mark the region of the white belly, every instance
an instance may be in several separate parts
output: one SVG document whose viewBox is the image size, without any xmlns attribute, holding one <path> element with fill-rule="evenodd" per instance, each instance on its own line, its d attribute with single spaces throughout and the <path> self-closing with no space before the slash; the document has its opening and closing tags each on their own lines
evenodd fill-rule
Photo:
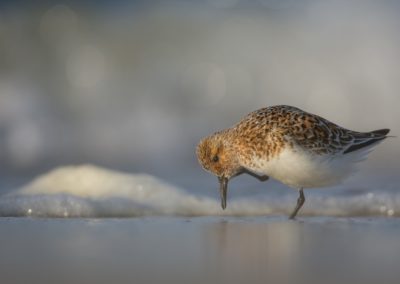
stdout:
<svg viewBox="0 0 400 284">
<path fill-rule="evenodd" d="M 311 188 L 328 186 L 340 183 L 345 178 L 349 176 L 354 170 L 354 160 L 350 154 L 350 156 L 344 155 L 335 156 L 325 155 L 323 156 L 312 154 L 301 149 L 296 150 L 288 149 L 283 151 L 276 157 L 268 161 L 261 159 L 253 159 L 254 166 L 249 169 L 260 174 L 265 174 L 289 186 L 296 188 Z"/>
</svg>

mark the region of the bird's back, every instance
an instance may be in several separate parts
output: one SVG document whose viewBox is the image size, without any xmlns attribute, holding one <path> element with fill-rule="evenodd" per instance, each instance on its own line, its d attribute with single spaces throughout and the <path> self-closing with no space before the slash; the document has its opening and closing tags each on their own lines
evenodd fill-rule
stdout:
<svg viewBox="0 0 400 284">
<path fill-rule="evenodd" d="M 347 129 L 317 115 L 309 113 L 295 107 L 283 105 L 264 108 L 248 114 L 241 122 L 234 127 L 239 129 L 243 136 L 258 138 L 269 138 L 274 135 L 282 137 L 287 142 L 296 144 L 308 151 L 318 154 L 335 154 L 340 153 L 347 154 L 375 144 L 386 138 L 390 130 L 388 129 L 382 129 L 369 132 L 358 132 Z"/>
<path fill-rule="evenodd" d="M 274 106 L 258 110 L 248 115 L 233 128 L 241 136 L 242 146 L 250 151 L 246 158 L 248 169 L 257 172 L 267 174 L 293 187 L 319 187 L 334 184 L 346 177 L 353 172 L 355 163 L 363 160 L 372 148 L 387 137 L 390 129 L 383 129 L 364 133 L 346 129 L 321 117 L 290 106 Z"/>
</svg>

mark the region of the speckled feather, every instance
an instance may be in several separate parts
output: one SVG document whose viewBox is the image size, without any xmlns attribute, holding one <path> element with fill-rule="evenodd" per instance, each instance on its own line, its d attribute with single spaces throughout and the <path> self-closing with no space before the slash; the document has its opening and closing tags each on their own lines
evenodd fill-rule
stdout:
<svg viewBox="0 0 400 284">
<path fill-rule="evenodd" d="M 258 152 L 260 152 L 268 158 L 277 155 L 282 149 L 283 145 L 293 147 L 294 143 L 302 147 L 306 150 L 318 155 L 327 154 L 333 154 L 345 152 L 351 145 L 363 143 L 371 139 L 379 139 L 384 138 L 389 131 L 373 132 L 362 133 L 349 130 L 331 122 L 319 116 L 305 112 L 295 107 L 282 105 L 265 108 L 250 113 L 230 130 L 243 140 L 246 145 L 251 146 Z"/>
<path fill-rule="evenodd" d="M 314 160 L 322 161 L 347 155 L 362 149 L 371 146 L 384 139 L 389 130 L 385 129 L 363 133 L 346 129 L 321 117 L 291 106 L 282 105 L 262 108 L 247 115 L 238 123 L 232 127 L 216 133 L 202 140 L 197 148 L 197 154 L 200 162 L 205 169 L 219 176 L 234 176 L 241 172 L 243 168 L 255 172 L 271 175 L 268 165 L 270 162 L 283 159 L 282 152 L 290 149 L 293 157 L 300 154 L 307 157 L 307 162 Z M 285 183 L 293 186 L 314 185 L 314 183 L 305 182 L 303 176 L 303 180 L 299 178 L 295 181 L 290 180 Z M 279 173 L 274 176 L 285 182 L 284 173 Z M 354 157 L 347 162 L 350 163 L 359 161 L 358 157 Z M 296 169 L 289 169 L 288 174 L 297 174 Z M 319 178 L 329 180 L 324 172 Z M 212 162 L 214 156 L 218 157 L 218 162 Z M 318 168 L 319 164 L 315 163 L 312 168 Z M 320 181 L 316 184 L 326 185 Z M 285 166 L 292 161 L 287 160 Z M 276 165 L 273 172 L 277 172 Z M 332 170 L 326 168 L 326 172 Z M 334 176 L 332 180 L 338 178 Z"/>
</svg>

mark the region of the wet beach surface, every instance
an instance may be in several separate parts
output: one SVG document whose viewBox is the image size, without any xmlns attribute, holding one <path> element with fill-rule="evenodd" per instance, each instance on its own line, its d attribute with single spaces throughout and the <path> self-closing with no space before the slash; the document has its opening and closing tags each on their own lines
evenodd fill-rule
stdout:
<svg viewBox="0 0 400 284">
<path fill-rule="evenodd" d="M 1 283 L 182 283 L 370 283 L 398 283 L 400 252 L 400 217 L 400 196 L 397 189 L 398 182 L 395 178 L 387 179 L 384 187 L 376 187 L 372 184 L 360 186 L 358 190 L 344 188 L 306 192 L 307 201 L 297 221 L 289 221 L 286 216 L 295 204 L 296 192 L 285 190 L 276 183 L 261 184 L 254 189 L 239 181 L 233 183 L 227 210 L 221 210 L 214 183 L 206 187 L 200 185 L 191 190 L 182 189 L 153 176 L 120 172 L 89 165 L 63 167 L 43 174 L 27 183 L 18 183 L 17 189 L 5 184 L 0 199 L 0 267 Z M 203 194 L 204 188 L 208 188 L 211 194 Z"/>
<path fill-rule="evenodd" d="M 0 218 L 0 241 L 1 245 L 0 266 L 1 283 L 378 283 L 398 283 L 400 273 L 398 264 L 400 259 L 400 218 L 353 218 L 301 217 L 294 221 L 289 221 L 283 216 L 272 217 L 159 217 L 87 219 L 37 218 Z"/>
</svg>

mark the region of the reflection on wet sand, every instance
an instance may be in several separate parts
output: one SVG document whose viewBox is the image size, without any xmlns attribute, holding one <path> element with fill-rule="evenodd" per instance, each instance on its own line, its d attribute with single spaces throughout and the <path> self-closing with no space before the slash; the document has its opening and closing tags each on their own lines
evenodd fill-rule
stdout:
<svg viewBox="0 0 400 284">
<path fill-rule="evenodd" d="M 207 226 L 206 241 L 209 245 L 207 249 L 209 253 L 205 262 L 209 271 L 218 282 L 229 283 L 244 283 L 249 280 L 253 283 L 263 283 L 272 281 L 276 283 L 371 283 L 384 280 L 388 283 L 396 283 L 396 275 L 392 260 L 397 260 L 400 247 L 392 236 L 380 231 L 374 226 L 356 224 L 350 220 L 344 219 L 340 221 L 317 219 L 316 223 L 279 221 L 275 222 L 236 222 L 222 221 Z"/>
<path fill-rule="evenodd" d="M 227 283 L 231 284 L 254 283 L 294 283 L 299 284 L 328 283 L 346 283 L 359 284 L 380 283 L 391 284 L 398 283 L 400 252 L 400 220 L 396 219 L 303 218 L 299 221 L 289 221 L 284 217 L 269 218 L 265 217 L 204 217 L 200 218 L 140 218 L 118 219 L 46 219 L 24 218 L 0 218 L 0 276 L 0 283 L 105 283 L 158 283 L 169 284 L 192 283 L 196 284 Z"/>
</svg>

